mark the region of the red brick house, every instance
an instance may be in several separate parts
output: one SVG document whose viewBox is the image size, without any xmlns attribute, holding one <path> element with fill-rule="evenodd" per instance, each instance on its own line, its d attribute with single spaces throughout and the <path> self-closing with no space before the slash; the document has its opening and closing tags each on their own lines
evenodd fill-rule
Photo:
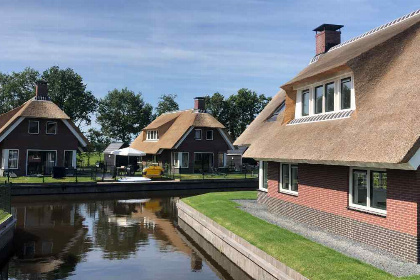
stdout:
<svg viewBox="0 0 420 280">
<path fill-rule="evenodd" d="M 205 105 L 204 98 L 196 98 L 193 109 L 162 114 L 145 128 L 131 144 L 130 147 L 144 152 L 148 155 L 142 160 L 156 162 L 164 166 L 168 165 L 175 170 L 176 173 L 210 172 L 215 168 L 227 167 L 226 160 L 227 150 L 234 149 L 230 139 L 225 131 L 225 127 L 211 115 L 205 112 Z"/>
<path fill-rule="evenodd" d="M 298 75 L 282 86 L 279 92 L 234 144 L 249 146 L 244 156 L 260 160 L 260 183 L 258 201 L 267 204 L 270 211 L 325 230 L 386 250 L 403 259 L 419 263 L 420 209 L 420 83 L 420 9 L 412 13 L 345 42 L 340 43 L 340 25 L 323 24 L 316 29 L 316 55 Z"/>
<path fill-rule="evenodd" d="M 67 167 L 71 169 L 76 168 L 76 153 L 87 145 L 88 141 L 65 113 L 55 104 L 49 100 L 47 85 L 45 82 L 38 82 L 36 89 L 36 96 L 26 102 L 22 105 L 4 114 L 0 115 L 0 138 L 1 160 L 1 172 L 8 171 L 12 172 L 18 176 L 42 174 L 51 174 L 53 166 Z"/>
</svg>

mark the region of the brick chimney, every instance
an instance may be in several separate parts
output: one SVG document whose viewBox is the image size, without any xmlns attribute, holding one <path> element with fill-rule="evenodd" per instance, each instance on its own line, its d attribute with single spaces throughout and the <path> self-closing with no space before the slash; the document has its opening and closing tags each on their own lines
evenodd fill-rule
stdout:
<svg viewBox="0 0 420 280">
<path fill-rule="evenodd" d="M 38 100 L 49 100 L 48 91 L 48 89 L 47 82 L 43 80 L 38 80 L 36 83 L 36 92 L 35 99 Z"/>
<path fill-rule="evenodd" d="M 203 97 L 195 97 L 194 100 L 194 110 L 200 111 L 201 112 L 205 112 L 205 98 Z"/>
<path fill-rule="evenodd" d="M 344 26 L 342 25 L 328 24 L 322 24 L 322 25 L 312 30 L 316 32 L 316 55 L 318 55 L 326 52 L 332 47 L 341 43 L 341 33 L 340 29 Z"/>
</svg>

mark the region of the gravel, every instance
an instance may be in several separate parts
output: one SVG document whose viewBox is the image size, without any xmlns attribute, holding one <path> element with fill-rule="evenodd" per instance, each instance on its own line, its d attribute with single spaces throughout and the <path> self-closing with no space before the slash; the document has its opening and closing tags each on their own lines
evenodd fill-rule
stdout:
<svg viewBox="0 0 420 280">
<path fill-rule="evenodd" d="M 417 275 L 420 274 L 420 265 L 402 261 L 393 255 L 383 250 L 330 233 L 317 227 L 311 226 L 306 224 L 300 223 L 286 217 L 272 214 L 267 209 L 266 205 L 258 203 L 254 200 L 234 200 L 241 205 L 240 208 L 256 217 L 300 235 L 306 238 L 335 250 L 345 255 L 362 261 L 398 277 Z"/>
</svg>

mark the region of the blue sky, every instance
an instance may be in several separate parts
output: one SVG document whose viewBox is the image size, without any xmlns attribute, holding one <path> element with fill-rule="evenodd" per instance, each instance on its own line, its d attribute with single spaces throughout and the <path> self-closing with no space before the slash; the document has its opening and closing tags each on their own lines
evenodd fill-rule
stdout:
<svg viewBox="0 0 420 280">
<path fill-rule="evenodd" d="M 332 1 L 259 1 L 255 0 L 159 1 L 77 1 L 1 1 L 0 2 L 0 72 L 22 71 L 24 67 L 29 66 L 41 71 L 53 65 L 58 65 L 63 68 L 70 67 L 83 76 L 88 87 L 98 98 L 103 97 L 110 89 L 126 87 L 136 92 L 142 92 L 146 101 L 155 106 L 160 95 L 166 93 L 176 93 L 181 109 L 192 108 L 192 97 L 219 92 L 227 96 L 244 87 L 272 96 L 277 92 L 280 85 L 290 79 L 306 65 L 314 54 L 315 42 L 313 28 L 323 23 L 343 24 L 342 40 L 346 40 L 419 8 L 419 1 L 366 1 L 360 0 Z"/>
</svg>

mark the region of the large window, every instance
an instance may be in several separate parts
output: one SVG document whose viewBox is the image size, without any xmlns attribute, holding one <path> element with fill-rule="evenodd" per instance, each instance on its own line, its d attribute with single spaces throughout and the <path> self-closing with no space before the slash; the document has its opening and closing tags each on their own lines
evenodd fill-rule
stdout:
<svg viewBox="0 0 420 280">
<path fill-rule="evenodd" d="M 49 121 L 46 124 L 46 134 L 56 134 L 57 132 L 57 122 L 53 122 Z"/>
<path fill-rule="evenodd" d="M 355 169 L 357 168 L 351 170 L 350 187 L 350 206 L 363 210 L 371 211 L 376 212 L 382 214 L 386 214 L 386 202 L 387 178 L 387 174 L 385 171 L 381 171 L 369 169 Z"/>
<path fill-rule="evenodd" d="M 29 122 L 28 133 L 31 134 L 39 134 L 39 121 L 35 121 L 31 120 Z"/>
<path fill-rule="evenodd" d="M 298 192 L 298 165 L 292 164 L 287 164 L 283 163 L 281 164 L 280 165 L 280 176 L 279 191 L 282 192 L 293 194 L 297 194 Z"/>
<path fill-rule="evenodd" d="M 309 114 L 309 90 L 306 90 L 302 92 L 302 116 L 308 116 Z"/>
<path fill-rule="evenodd" d="M 151 140 L 153 141 L 158 140 L 158 131 L 156 130 L 150 130 L 146 132 L 146 140 Z"/>
<path fill-rule="evenodd" d="M 18 168 L 19 150 L 7 150 L 9 151 L 8 158 L 8 169 L 18 169 Z"/>
<path fill-rule="evenodd" d="M 201 140 L 202 138 L 202 130 L 200 129 L 195 129 L 194 139 L 197 140 Z"/>
<path fill-rule="evenodd" d="M 346 78 L 341 80 L 341 109 L 350 109 L 351 105 L 351 78 Z"/>
<path fill-rule="evenodd" d="M 259 177 L 260 175 L 259 188 L 262 190 L 267 191 L 268 189 L 268 162 L 262 161 L 260 161 L 260 172 Z"/>
<path fill-rule="evenodd" d="M 174 152 L 173 155 L 173 166 L 176 168 L 188 168 L 189 166 L 189 153 L 187 152 Z"/>
</svg>

